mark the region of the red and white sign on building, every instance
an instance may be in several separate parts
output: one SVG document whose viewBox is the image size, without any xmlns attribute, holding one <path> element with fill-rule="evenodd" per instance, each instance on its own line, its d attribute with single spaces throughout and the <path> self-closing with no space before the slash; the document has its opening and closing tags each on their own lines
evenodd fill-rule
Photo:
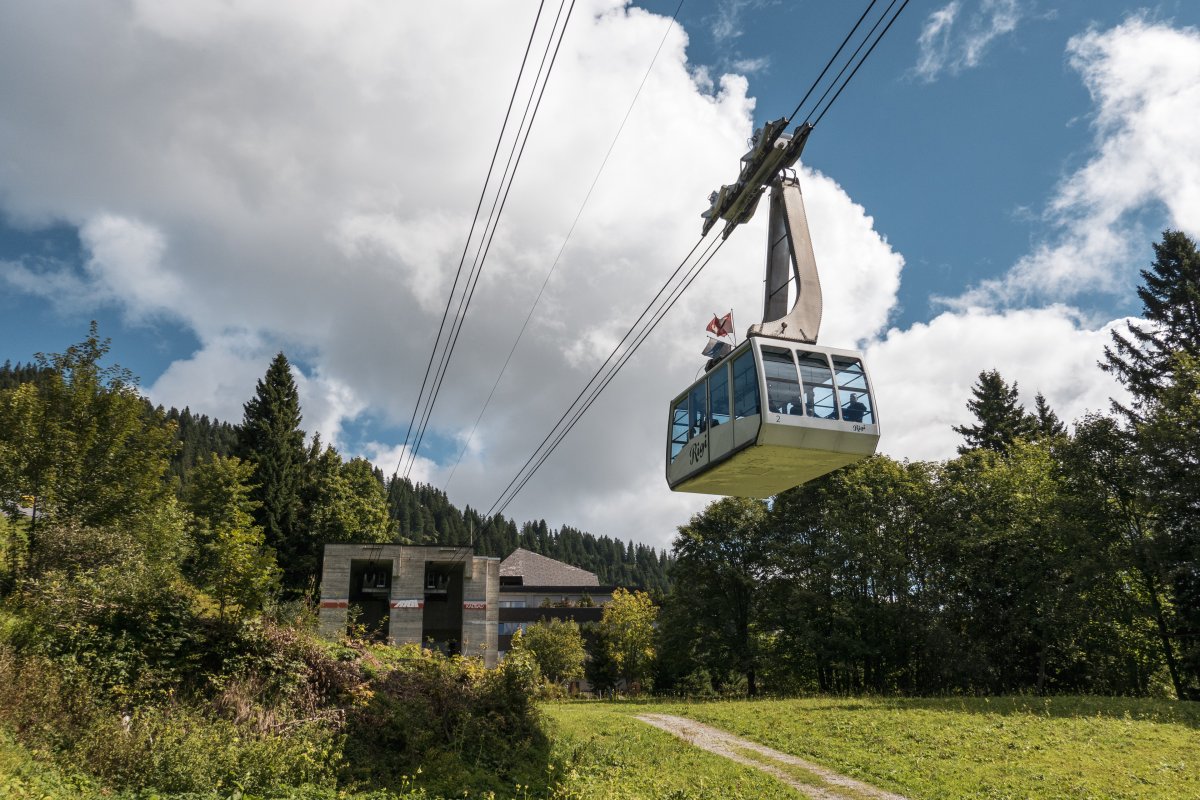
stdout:
<svg viewBox="0 0 1200 800">
<path fill-rule="evenodd" d="M 463 606 L 463 610 L 486 610 L 486 601 L 464 601 Z"/>
<path fill-rule="evenodd" d="M 419 599 L 395 599 L 390 601 L 390 607 L 393 609 L 405 608 L 414 609 L 418 609 L 423 608 L 423 601 Z"/>
</svg>

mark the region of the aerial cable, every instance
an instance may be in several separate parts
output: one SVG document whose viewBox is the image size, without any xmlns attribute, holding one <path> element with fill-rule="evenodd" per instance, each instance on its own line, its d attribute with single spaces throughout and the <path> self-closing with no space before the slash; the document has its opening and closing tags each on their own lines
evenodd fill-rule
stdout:
<svg viewBox="0 0 1200 800">
<path fill-rule="evenodd" d="M 532 93 L 526 107 L 526 112 L 518 129 L 519 151 L 515 139 L 501 183 L 504 192 L 495 198 L 485 230 L 485 237 L 480 243 L 464 294 L 460 298 L 459 309 L 452 329 L 453 333 L 448 346 L 444 351 L 433 389 L 419 428 L 418 437 L 412 451 L 409 465 L 405 472 L 405 478 L 413 467 L 452 356 L 464 323 L 496 231 L 510 192 L 514 178 L 543 98 L 550 74 L 556 60 L 575 2 L 572 0 L 549 65 L 546 70 L 537 99 L 530 115 L 530 104 L 534 103 Z M 563 8 L 566 4 L 564 0 L 555 19 L 555 30 Z M 542 66 L 549 51 L 553 34 L 543 55 Z M 528 117 L 528 127 L 524 126 Z"/>
<path fill-rule="evenodd" d="M 493 514 L 505 496 L 520 479 L 525 469 L 538 458 L 540 452 L 555 436 L 559 428 L 579 405 L 583 399 L 599 382 L 603 382 L 603 376 L 621 356 L 622 350 L 631 339 L 648 315 L 652 316 L 652 310 L 664 295 L 674 291 L 671 287 L 703 242 L 705 237 L 701 237 L 681 261 L 616 345 L 578 394 L 507 486 L 488 512 L 489 516 Z M 703 258 L 713 246 L 712 242 L 699 257 Z"/>
<path fill-rule="evenodd" d="M 541 0 L 534 22 L 497 140 L 477 205 L 452 286 L 430 356 L 408 426 L 405 441 L 402 447 L 401 455 L 393 474 L 393 480 L 398 473 L 406 451 L 432 366 L 460 277 L 479 216 L 487 191 L 513 107 L 544 6 L 545 0 Z"/>
<path fill-rule="evenodd" d="M 872 44 L 828 103 L 813 122 L 814 127 L 820 122 L 844 89 L 854 77 L 858 70 L 871 54 L 875 48 L 908 4 L 909 0 L 905 0 Z M 885 17 L 897 0 L 893 0 L 884 14 Z"/>
<path fill-rule="evenodd" d="M 683 4 L 685 0 L 680 0 L 667 25 L 662 37 L 623 118 L 562 243 L 547 273 L 524 321 L 480 411 L 460 451 L 453 467 L 443 487 L 443 492 L 448 488 L 465 453 L 494 395 L 556 269 L 591 197 L 644 87 Z"/>
<path fill-rule="evenodd" d="M 618 362 L 610 369 L 601 382 L 591 393 L 585 403 L 568 425 L 555 436 L 552 444 L 537 457 L 537 463 L 523 475 L 519 483 L 510 493 L 506 489 L 507 499 L 503 499 L 495 513 L 501 515 L 528 482 L 591 407 L 611 382 L 696 279 L 725 243 L 726 239 L 719 238 L 707 248 L 690 271 L 672 292 L 673 296 L 655 314 L 636 338 L 632 346 L 623 352 Z"/>
<path fill-rule="evenodd" d="M 715 255 L 725 240 L 728 230 L 732 226 L 727 226 L 727 232 L 721 236 L 716 249 L 703 255 L 683 282 L 673 290 L 674 297 L 653 316 L 633 347 L 623 353 L 614 366 L 610 367 L 611 360 L 678 273 L 688 261 L 700 243 L 696 245 L 664 285 L 607 359 L 570 406 L 501 494 L 488 513 L 488 517 L 502 513 L 557 447 L 582 416 L 586 412 L 642 343 Z M 866 53 L 822 110 L 814 125 L 819 122 L 887 32 L 909 2 L 905 0 L 899 9 L 871 44 Z M 817 103 L 809 118 L 815 112 L 867 42 L 899 0 L 893 0 L 843 67 Z M 872 0 L 866 10 L 803 99 L 787 122 L 789 123 L 806 101 L 878 0 Z M 559 432 L 559 427 L 578 405 L 580 400 L 605 369 L 609 370 L 584 403 L 580 411 L 566 428 Z M 546 444 L 554 440 L 547 449 Z"/>
<path fill-rule="evenodd" d="M 514 156 L 523 134 L 526 142 L 532 125 L 530 110 L 540 80 L 543 93 L 550 73 L 546 68 L 546 60 L 567 0 L 561 1 L 539 64 L 521 121 L 517 128 L 501 178 L 484 226 L 484 230 L 476 251 L 463 291 L 459 296 L 458 304 L 448 337 L 439 362 L 430 394 L 426 397 L 413 448 L 402 455 L 408 455 L 409 461 L 404 471 L 406 479 L 415 465 L 420 445 L 423 440 L 451 356 L 457 341 L 457 335 L 465 319 L 465 314 L 482 266 L 481 255 L 484 251 L 485 242 L 490 246 L 491 238 L 499 221 L 497 211 L 498 204 L 502 212 L 501 195 L 507 200 L 507 190 L 502 191 L 506 185 L 510 188 L 512 179 L 515 175 Z M 454 297 L 453 291 L 448 301 L 448 308 Z M 469 237 L 463 255 L 470 246 Z M 537 95 L 539 106 L 541 95 Z M 566 33 L 564 23 L 562 34 Z"/>
<path fill-rule="evenodd" d="M 510 155 L 511 172 L 507 167 L 501 182 L 504 191 L 498 190 L 485 230 L 486 246 L 481 241 L 476 258 L 459 301 L 459 307 L 445 348 L 418 428 L 417 437 L 411 450 L 407 452 L 409 463 L 405 470 L 406 479 L 415 464 L 419 450 L 455 348 L 497 226 L 503 210 L 530 133 L 561 46 L 576 0 L 572 0 L 555 44 L 552 58 L 543 75 L 539 73 L 534 83 L 537 99 L 531 115 L 527 104 L 528 127 L 518 130 L 517 137 L 521 143 L 518 152 L 515 143 Z M 562 1 L 543 56 L 542 65 L 550 48 L 550 43 L 554 41 L 554 32 L 567 0 Z M 540 90 L 536 90 L 538 78 L 542 81 Z M 515 161 L 512 156 L 516 150 Z M 503 185 L 507 178 L 507 187 Z"/>
<path fill-rule="evenodd" d="M 859 54 L 866 45 L 892 9 L 899 0 L 891 0 L 891 2 L 864 37 L 859 43 L 857 47 L 842 66 L 838 73 L 827 87 L 810 112 L 805 122 L 808 122 L 825 101 L 829 94 L 834 91 L 842 77 L 855 61 Z M 848 77 L 835 94 L 835 99 L 848 82 L 850 78 Z M 875 39 L 876 44 L 882 36 L 880 33 L 880 37 Z M 874 44 L 870 47 L 873 51 Z M 856 66 L 854 71 L 858 71 Z M 850 76 L 853 77 L 853 71 Z"/>
<path fill-rule="evenodd" d="M 872 0 L 843 40 L 835 52 L 830 58 L 821 72 L 811 85 L 792 113 L 788 116 L 785 126 L 789 125 L 817 87 L 871 10 L 879 0 Z"/>
</svg>

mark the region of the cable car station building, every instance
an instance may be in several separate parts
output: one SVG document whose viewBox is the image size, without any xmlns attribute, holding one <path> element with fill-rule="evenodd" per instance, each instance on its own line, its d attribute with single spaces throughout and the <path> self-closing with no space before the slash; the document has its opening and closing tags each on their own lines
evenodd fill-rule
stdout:
<svg viewBox="0 0 1200 800">
<path fill-rule="evenodd" d="M 360 626 L 372 637 L 395 644 L 429 644 L 448 653 L 482 657 L 488 667 L 496 666 L 500 559 L 474 555 L 472 547 L 414 546 L 394 544 L 327 544 L 324 549 L 319 616 L 320 634 L 333 639 L 344 635 L 349 624 Z M 350 620 L 350 608 L 356 608 L 356 619 Z"/>
</svg>

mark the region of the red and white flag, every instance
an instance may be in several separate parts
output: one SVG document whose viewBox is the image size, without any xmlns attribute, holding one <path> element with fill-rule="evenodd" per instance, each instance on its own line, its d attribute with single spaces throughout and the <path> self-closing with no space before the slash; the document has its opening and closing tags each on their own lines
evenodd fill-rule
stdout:
<svg viewBox="0 0 1200 800">
<path fill-rule="evenodd" d="M 719 318 L 715 313 L 712 320 L 705 329 L 709 332 L 720 337 L 724 337 L 733 335 L 734 326 L 731 311 L 725 315 Z"/>
</svg>

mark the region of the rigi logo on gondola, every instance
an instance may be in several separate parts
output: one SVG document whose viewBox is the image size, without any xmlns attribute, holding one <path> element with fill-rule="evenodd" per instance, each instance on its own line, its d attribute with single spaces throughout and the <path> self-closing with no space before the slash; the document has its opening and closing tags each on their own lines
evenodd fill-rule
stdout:
<svg viewBox="0 0 1200 800">
<path fill-rule="evenodd" d="M 701 442 L 694 442 L 689 449 L 689 463 L 694 464 L 701 460 L 704 456 L 707 448 L 707 441 L 703 441 Z"/>
</svg>

